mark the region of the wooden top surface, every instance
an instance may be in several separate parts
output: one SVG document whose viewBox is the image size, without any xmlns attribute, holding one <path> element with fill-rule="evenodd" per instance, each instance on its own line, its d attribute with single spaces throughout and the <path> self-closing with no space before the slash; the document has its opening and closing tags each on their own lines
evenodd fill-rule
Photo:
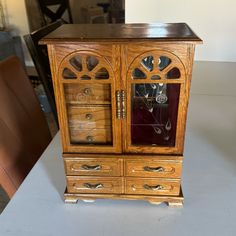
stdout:
<svg viewBox="0 0 236 236">
<path fill-rule="evenodd" d="M 185 41 L 197 43 L 202 43 L 201 39 L 195 34 L 187 24 L 183 23 L 173 23 L 165 24 L 161 23 L 159 24 L 65 24 L 61 26 L 57 29 L 46 36 L 40 41 L 40 44 L 47 44 L 65 42 L 76 42 L 99 41 L 139 41 L 143 40 L 166 41 Z"/>
</svg>

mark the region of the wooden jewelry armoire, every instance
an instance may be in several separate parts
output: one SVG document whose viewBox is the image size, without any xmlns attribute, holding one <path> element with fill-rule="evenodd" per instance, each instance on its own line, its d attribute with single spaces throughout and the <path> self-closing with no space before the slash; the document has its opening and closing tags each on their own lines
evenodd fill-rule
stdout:
<svg viewBox="0 0 236 236">
<path fill-rule="evenodd" d="M 50 61 L 62 142 L 67 186 L 64 196 L 66 202 L 77 202 L 77 200 L 92 201 L 98 198 L 137 200 L 146 200 L 155 204 L 165 202 L 173 206 L 183 205 L 183 197 L 181 189 L 181 176 L 186 119 L 189 96 L 195 45 L 202 42 L 185 23 L 176 23 L 172 24 L 143 24 L 63 25 L 41 40 L 41 44 L 47 44 Z"/>
</svg>

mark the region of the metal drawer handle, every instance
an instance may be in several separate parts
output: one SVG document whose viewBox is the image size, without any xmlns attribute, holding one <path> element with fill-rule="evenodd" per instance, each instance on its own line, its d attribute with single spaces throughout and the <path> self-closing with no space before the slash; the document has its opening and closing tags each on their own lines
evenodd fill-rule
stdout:
<svg viewBox="0 0 236 236">
<path fill-rule="evenodd" d="M 87 170 L 101 170 L 102 168 L 102 166 L 100 165 L 95 165 L 93 166 L 85 164 L 81 166 L 82 169 Z"/>
<path fill-rule="evenodd" d="M 93 136 L 87 136 L 86 138 L 88 142 L 93 142 L 94 140 Z"/>
<path fill-rule="evenodd" d="M 84 90 L 84 94 L 88 95 L 91 94 L 92 90 L 89 88 L 85 88 Z"/>
<path fill-rule="evenodd" d="M 146 184 L 142 186 L 145 188 L 145 189 L 155 191 L 164 189 L 165 188 L 161 185 L 151 186 Z"/>
<path fill-rule="evenodd" d="M 85 116 L 87 120 L 91 120 L 93 117 L 93 115 L 89 113 L 87 114 L 85 115 L 87 116 Z"/>
<path fill-rule="evenodd" d="M 104 187 L 103 184 L 100 183 L 96 184 L 84 183 L 83 186 L 89 189 L 99 189 Z"/>
<path fill-rule="evenodd" d="M 152 167 L 146 166 L 143 168 L 145 171 L 152 172 L 162 172 L 166 170 L 162 167 Z"/>
</svg>

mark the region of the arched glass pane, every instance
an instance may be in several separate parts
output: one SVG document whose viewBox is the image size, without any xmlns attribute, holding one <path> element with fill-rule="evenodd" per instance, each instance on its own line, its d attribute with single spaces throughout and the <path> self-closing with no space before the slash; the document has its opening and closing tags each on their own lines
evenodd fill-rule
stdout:
<svg viewBox="0 0 236 236">
<path fill-rule="evenodd" d="M 151 80 L 160 80 L 162 78 L 158 75 L 153 75 L 151 78 Z"/>
<path fill-rule="evenodd" d="M 64 68 L 62 75 L 64 79 L 76 79 L 77 77 L 74 72 L 73 72 L 69 69 L 68 68 Z"/>
<path fill-rule="evenodd" d="M 81 56 L 78 55 L 74 57 L 69 60 L 70 64 L 78 71 L 80 71 L 78 72 L 82 71 L 83 67 L 82 69 L 82 60 Z"/>
<path fill-rule="evenodd" d="M 165 56 L 160 56 L 159 60 L 158 61 L 158 69 L 161 71 L 165 69 L 169 64 L 170 66 L 171 60 L 171 59 Z"/>
<path fill-rule="evenodd" d="M 153 69 L 153 65 L 154 61 L 153 56 L 150 56 L 143 58 L 141 62 L 141 63 L 148 71 L 152 71 Z"/>
<path fill-rule="evenodd" d="M 135 68 L 132 73 L 132 74 L 133 79 L 146 79 L 147 78 L 145 73 L 140 69 L 139 68 Z"/>
<path fill-rule="evenodd" d="M 95 74 L 95 79 L 108 79 L 109 77 L 109 73 L 106 68 L 102 67 L 104 68 L 99 69 Z"/>
<path fill-rule="evenodd" d="M 173 68 L 169 71 L 168 72 L 166 75 L 166 79 L 177 79 L 181 77 L 181 75 L 180 70 L 176 67 Z"/>
<path fill-rule="evenodd" d="M 97 58 L 93 56 L 88 56 L 86 60 L 88 70 L 91 71 L 97 66 L 99 62 Z"/>
</svg>

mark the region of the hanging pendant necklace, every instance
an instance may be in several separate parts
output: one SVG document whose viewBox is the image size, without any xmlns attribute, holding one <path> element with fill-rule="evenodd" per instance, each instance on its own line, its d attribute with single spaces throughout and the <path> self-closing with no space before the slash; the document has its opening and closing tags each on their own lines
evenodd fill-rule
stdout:
<svg viewBox="0 0 236 236">
<path fill-rule="evenodd" d="M 158 84 L 158 86 L 156 96 L 156 102 L 160 104 L 163 104 L 167 102 L 168 98 L 166 94 L 164 92 L 163 94 L 164 84 Z"/>
</svg>

